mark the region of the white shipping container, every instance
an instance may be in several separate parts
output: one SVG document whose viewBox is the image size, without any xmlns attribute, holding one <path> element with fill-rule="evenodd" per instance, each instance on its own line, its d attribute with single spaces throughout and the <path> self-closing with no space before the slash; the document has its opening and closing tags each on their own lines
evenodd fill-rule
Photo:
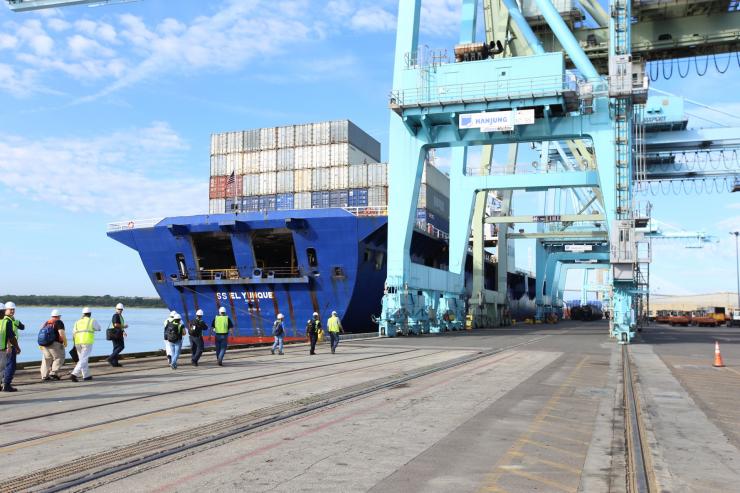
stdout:
<svg viewBox="0 0 740 493">
<path fill-rule="evenodd" d="M 331 131 L 331 143 L 344 143 L 348 141 L 348 126 L 349 122 L 346 120 L 342 120 L 340 121 L 334 121 L 330 123 Z"/>
<path fill-rule="evenodd" d="M 290 170 L 291 171 L 277 171 L 277 193 L 290 193 L 294 192 L 294 171 Z"/>
<path fill-rule="evenodd" d="M 276 171 L 276 157 L 277 155 L 275 150 L 264 150 L 259 153 L 259 170 L 261 173 L 272 172 Z"/>
<path fill-rule="evenodd" d="M 316 168 L 312 170 L 312 190 L 320 191 L 321 190 L 330 190 L 330 168 Z"/>
<path fill-rule="evenodd" d="M 259 175 L 260 179 L 259 194 L 262 195 L 272 195 L 276 193 L 277 179 L 277 172 L 270 172 L 268 173 L 262 173 Z"/>
<path fill-rule="evenodd" d="M 243 196 L 254 196 L 260 194 L 260 190 L 261 174 L 248 174 L 243 176 Z"/>
<path fill-rule="evenodd" d="M 348 188 L 363 188 L 368 187 L 368 165 L 356 165 L 354 166 L 349 166 L 349 183 Z"/>
<path fill-rule="evenodd" d="M 311 193 L 309 192 L 294 193 L 294 209 L 311 209 Z"/>
<path fill-rule="evenodd" d="M 212 134 L 212 142 L 211 155 L 222 155 L 226 154 L 226 150 L 227 138 L 226 134 L 221 133 L 217 134 Z"/>
<path fill-rule="evenodd" d="M 212 156 L 218 154 L 218 134 L 213 133 L 215 134 L 211 134 L 210 149 L 210 155 Z"/>
<path fill-rule="evenodd" d="M 291 170 L 295 169 L 295 148 L 281 148 L 277 150 L 277 167 L 276 165 L 278 171 Z"/>
<path fill-rule="evenodd" d="M 228 176 L 233 172 L 238 173 L 239 168 L 242 168 L 242 153 L 231 153 L 226 155 L 226 169 Z"/>
<path fill-rule="evenodd" d="M 349 188 L 348 184 L 349 180 L 349 167 L 345 166 L 335 167 L 329 168 L 330 172 L 330 189 L 334 190 L 338 190 L 345 189 Z"/>
<path fill-rule="evenodd" d="M 344 143 L 344 144 L 339 143 L 339 144 L 334 143 L 330 145 L 330 154 L 331 166 L 341 166 L 349 164 L 348 157 L 348 153 L 347 148 L 348 144 Z"/>
<path fill-rule="evenodd" d="M 226 156 L 222 155 L 216 155 L 211 157 L 211 161 L 210 172 L 211 176 L 224 176 L 226 173 Z"/>
<path fill-rule="evenodd" d="M 304 124 L 302 125 L 295 125 L 295 146 L 309 146 L 313 144 L 313 124 Z"/>
<path fill-rule="evenodd" d="M 246 152 L 243 156 L 243 167 L 245 174 L 250 173 L 258 173 L 260 170 L 260 152 Z"/>
<path fill-rule="evenodd" d="M 260 129 L 260 150 L 271 150 L 277 148 L 277 129 L 274 127 L 269 127 Z"/>
<path fill-rule="evenodd" d="M 372 187 L 368 189 L 368 205 L 371 207 L 383 207 L 387 206 L 388 200 L 388 189 L 386 185 L 381 187 Z"/>
<path fill-rule="evenodd" d="M 209 214 L 220 214 L 225 212 L 225 199 L 209 199 Z"/>
<path fill-rule="evenodd" d="M 387 173 L 388 175 L 387 167 L 387 163 L 374 163 L 368 165 L 368 187 L 386 187 L 388 184 Z"/>
<path fill-rule="evenodd" d="M 299 169 L 294 171 L 294 192 L 309 192 L 313 190 L 312 181 L 312 174 L 313 170 L 307 169 Z M 310 208 L 310 196 L 309 199 L 309 206 L 306 208 Z"/>
<path fill-rule="evenodd" d="M 259 128 L 254 130 L 250 130 L 243 132 L 244 150 L 247 151 L 260 151 L 260 132 Z"/>
<path fill-rule="evenodd" d="M 236 132 L 229 132 L 226 134 L 227 140 L 227 146 L 226 153 L 233 153 L 237 151 L 237 134 L 240 138 L 242 133 Z"/>
<path fill-rule="evenodd" d="M 282 127 L 278 127 L 277 132 L 277 144 L 278 148 L 287 148 L 295 146 L 295 126 L 284 126 Z"/>
<path fill-rule="evenodd" d="M 331 122 L 320 122 L 313 124 L 313 145 L 325 145 L 331 143 Z"/>
<path fill-rule="evenodd" d="M 331 145 L 317 145 L 312 148 L 313 154 L 311 166 L 312 168 L 316 168 L 331 167 Z"/>
<path fill-rule="evenodd" d="M 294 149 L 295 169 L 309 169 L 312 158 L 312 148 L 308 147 L 297 147 Z"/>
<path fill-rule="evenodd" d="M 347 162 L 351 165 L 364 164 L 368 164 L 376 162 L 371 157 L 357 148 L 350 144 L 344 144 L 346 147 L 346 158 Z"/>
</svg>

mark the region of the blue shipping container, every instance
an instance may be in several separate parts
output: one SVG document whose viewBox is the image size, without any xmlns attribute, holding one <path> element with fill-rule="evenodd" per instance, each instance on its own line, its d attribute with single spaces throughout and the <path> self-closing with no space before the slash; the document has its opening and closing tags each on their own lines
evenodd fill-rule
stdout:
<svg viewBox="0 0 740 493">
<path fill-rule="evenodd" d="M 368 188 L 359 188 L 357 189 L 350 189 L 348 195 L 348 205 L 351 207 L 364 207 L 368 205 Z"/>
<path fill-rule="evenodd" d="M 225 201 L 225 212 L 228 213 L 234 213 L 239 211 L 240 207 L 240 203 L 239 199 L 229 198 L 228 197 Z"/>
<path fill-rule="evenodd" d="M 277 210 L 289 210 L 294 208 L 294 195 L 291 193 L 284 193 L 282 194 L 277 194 L 276 199 L 276 206 Z"/>
<path fill-rule="evenodd" d="M 330 192 L 330 207 L 348 207 L 348 190 L 335 190 Z"/>
<path fill-rule="evenodd" d="M 317 191 L 315 192 L 311 192 L 311 208 L 330 208 L 330 192 L 326 191 Z"/>
<path fill-rule="evenodd" d="M 254 212 L 259 210 L 259 197 L 255 196 L 249 196 L 241 198 L 241 205 L 242 211 L 247 212 Z"/>
<path fill-rule="evenodd" d="M 267 195 L 259 197 L 259 210 L 264 211 L 268 211 L 275 210 L 276 206 L 276 199 L 275 195 Z"/>
</svg>

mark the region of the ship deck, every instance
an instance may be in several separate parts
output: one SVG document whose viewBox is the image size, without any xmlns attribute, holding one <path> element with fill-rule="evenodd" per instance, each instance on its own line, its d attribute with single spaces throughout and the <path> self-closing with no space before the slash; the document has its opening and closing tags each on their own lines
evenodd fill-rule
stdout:
<svg viewBox="0 0 740 493">
<path fill-rule="evenodd" d="M 178 370 L 170 370 L 162 356 L 136 359 L 117 369 L 93 363 L 93 382 L 39 382 L 36 368 L 20 370 L 17 393 L 0 393 L 3 469 L 0 491 L 42 490 L 157 491 L 440 491 L 626 491 L 625 464 L 632 445 L 625 442 L 623 353 L 631 358 L 637 414 L 645 440 L 642 445 L 650 481 L 667 491 L 734 491 L 740 483 L 740 392 L 740 328 L 648 328 L 638 343 L 625 349 L 609 340 L 605 322 L 568 322 L 553 326 L 539 325 L 408 338 L 343 340 L 334 356 L 321 344 L 317 356 L 309 356 L 305 344 L 289 345 L 284 356 L 272 356 L 265 347 L 228 351 L 224 367 L 216 367 L 213 354 L 207 352 L 198 368 L 191 367 L 185 355 Z M 727 368 L 711 368 L 715 338 L 720 341 Z"/>
</svg>

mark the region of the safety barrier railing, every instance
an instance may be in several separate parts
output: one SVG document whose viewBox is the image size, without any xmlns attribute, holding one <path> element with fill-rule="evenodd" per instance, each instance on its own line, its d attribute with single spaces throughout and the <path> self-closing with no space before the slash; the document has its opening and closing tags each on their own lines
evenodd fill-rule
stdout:
<svg viewBox="0 0 740 493">
<path fill-rule="evenodd" d="M 413 106 L 456 101 L 488 100 L 503 99 L 515 99 L 519 97 L 527 97 L 550 94 L 558 94 L 568 90 L 577 90 L 575 81 L 571 77 L 553 76 L 541 76 L 528 78 L 448 85 L 433 85 L 407 89 L 395 90 L 390 93 L 391 105 L 404 106 Z"/>
<path fill-rule="evenodd" d="M 124 221 L 109 223 L 108 226 L 108 231 L 120 231 L 129 229 L 146 228 L 150 228 L 155 226 L 165 218 L 152 218 L 150 219 L 141 219 Z"/>
<path fill-rule="evenodd" d="M 388 216 L 388 210 L 387 206 L 361 206 L 359 207 L 343 207 L 343 209 L 357 216 Z"/>
</svg>

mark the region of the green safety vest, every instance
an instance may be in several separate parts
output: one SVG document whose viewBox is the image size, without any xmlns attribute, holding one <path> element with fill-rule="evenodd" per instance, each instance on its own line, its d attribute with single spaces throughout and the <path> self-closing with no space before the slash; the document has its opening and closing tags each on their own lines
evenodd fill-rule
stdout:
<svg viewBox="0 0 740 493">
<path fill-rule="evenodd" d="M 7 327 L 9 323 L 12 328 L 13 320 L 6 316 L 0 322 L 0 350 L 7 350 Z"/>
<path fill-rule="evenodd" d="M 215 326 L 214 330 L 216 334 L 224 334 L 228 333 L 229 329 L 228 324 L 229 326 L 229 317 L 225 315 L 219 315 L 215 317 Z"/>
<path fill-rule="evenodd" d="M 73 331 L 73 334 L 75 345 L 92 345 L 94 342 L 94 329 L 93 324 L 94 320 L 90 317 L 84 317 L 75 323 Z"/>
<path fill-rule="evenodd" d="M 13 318 L 12 321 L 12 325 L 16 340 L 19 338 L 19 327 L 20 321 L 16 319 Z"/>
<path fill-rule="evenodd" d="M 333 316 L 328 319 L 327 327 L 328 325 L 328 331 L 331 332 L 339 332 L 340 330 L 340 326 L 341 326 L 339 318 L 337 316 Z"/>
</svg>

